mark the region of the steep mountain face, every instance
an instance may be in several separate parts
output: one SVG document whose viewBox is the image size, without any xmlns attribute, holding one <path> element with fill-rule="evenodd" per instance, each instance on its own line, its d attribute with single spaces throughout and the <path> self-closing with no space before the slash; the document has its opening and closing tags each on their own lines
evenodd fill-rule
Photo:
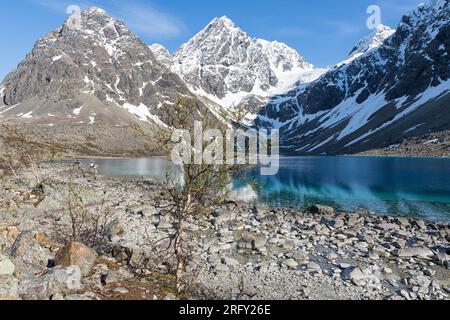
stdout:
<svg viewBox="0 0 450 320">
<path fill-rule="evenodd" d="M 429 5 L 421 5 L 410 14 L 404 16 L 395 33 L 384 41 L 380 47 L 361 55 L 348 63 L 339 65 L 311 84 L 299 87 L 286 94 L 274 97 L 262 111 L 256 122 L 259 126 L 280 128 L 284 152 L 298 154 L 351 153 L 394 144 L 406 137 L 423 134 L 427 132 L 448 129 L 450 125 L 450 113 L 448 112 L 450 83 L 450 6 L 447 0 L 441 0 Z"/>
<path fill-rule="evenodd" d="M 153 44 L 149 46 L 150 49 L 153 53 L 157 61 L 161 63 L 162 65 L 167 67 L 171 69 L 173 65 L 173 59 L 171 56 L 170 52 L 163 46 L 159 44 Z"/>
<path fill-rule="evenodd" d="M 62 27 L 50 33 L 38 41 L 34 48 L 12 73 L 7 76 L 0 86 L 1 90 L 0 121 L 9 121 L 45 124 L 56 130 L 60 127 L 66 129 L 65 124 L 69 123 L 87 126 L 130 127 L 130 124 L 164 125 L 165 115 L 159 109 L 162 103 L 173 103 L 179 95 L 193 96 L 180 78 L 158 62 L 150 49 L 128 30 L 123 23 L 111 17 L 102 9 L 92 8 L 81 13 L 81 24 L 79 28 L 73 28 L 67 21 Z M 199 105 L 199 111 L 205 106 Z"/>
<path fill-rule="evenodd" d="M 172 58 L 172 64 L 171 69 L 183 79 L 191 90 L 200 96 L 206 97 L 226 108 L 239 104 L 245 97 L 248 104 L 251 100 L 261 101 L 257 97 L 267 97 L 273 94 L 284 92 L 298 82 L 302 83 L 314 80 L 324 72 L 310 64 L 294 50 L 282 43 L 251 38 L 226 17 L 215 18 L 215 19 L 203 30 L 176 51 Z M 151 49 L 163 62 L 168 63 L 166 52 L 157 45 Z"/>
</svg>

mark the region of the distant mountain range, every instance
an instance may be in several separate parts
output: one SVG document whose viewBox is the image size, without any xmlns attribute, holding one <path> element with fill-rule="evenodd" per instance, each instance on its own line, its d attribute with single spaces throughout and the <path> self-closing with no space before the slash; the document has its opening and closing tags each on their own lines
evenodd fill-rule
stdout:
<svg viewBox="0 0 450 320">
<path fill-rule="evenodd" d="M 439 0 L 430 5 L 422 5 L 403 18 L 396 31 L 381 25 L 370 35 L 358 42 L 345 60 L 328 70 L 314 67 L 293 49 L 282 43 L 251 38 L 226 17 L 216 18 L 172 55 L 161 44 L 146 45 L 122 23 L 96 7 L 82 12 L 81 28 L 73 29 L 67 23 L 40 39 L 24 60 L 0 83 L 0 124 L 21 125 L 31 132 L 75 149 L 77 145 L 88 146 L 89 153 L 117 153 L 149 149 L 141 131 L 152 133 L 158 127 L 166 126 L 167 115 L 161 111 L 162 104 L 173 105 L 180 96 L 196 98 L 200 116 L 211 115 L 231 122 L 233 108 L 243 104 L 247 111 L 245 125 L 281 129 L 282 151 L 288 154 L 331 154 L 350 153 L 385 147 L 408 137 L 450 128 L 448 107 L 450 84 L 450 8 L 447 0 Z M 76 150 L 82 153 L 86 147 Z"/>
</svg>

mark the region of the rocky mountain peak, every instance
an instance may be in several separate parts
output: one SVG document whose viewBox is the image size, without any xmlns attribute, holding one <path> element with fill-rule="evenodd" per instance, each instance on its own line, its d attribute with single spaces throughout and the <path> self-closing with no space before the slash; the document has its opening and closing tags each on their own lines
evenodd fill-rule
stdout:
<svg viewBox="0 0 450 320">
<path fill-rule="evenodd" d="M 98 7 L 93 6 L 84 11 L 86 15 L 87 14 L 90 15 L 94 15 L 109 16 L 109 14 L 104 10 Z"/>
<path fill-rule="evenodd" d="M 93 117 L 94 121 L 103 113 L 108 113 L 111 119 L 110 109 L 122 114 L 114 116 L 122 120 L 124 112 L 129 117 L 147 122 L 160 124 L 164 115 L 160 115 L 159 107 L 166 102 L 173 102 L 180 95 L 189 95 L 188 89 L 178 76 L 157 62 L 151 50 L 120 21 L 98 8 L 91 8 L 82 12 L 75 25 L 69 18 L 61 28 L 55 30 L 38 40 L 34 48 L 12 73 L 7 76 L 1 85 L 4 104 L 11 106 L 16 106 L 3 115 L 12 116 L 19 114 L 32 114 L 35 118 L 50 117 L 47 115 L 58 115 L 66 119 Z"/>
<path fill-rule="evenodd" d="M 293 49 L 282 43 L 253 38 L 243 31 L 230 19 L 224 16 L 213 20 L 201 31 L 177 50 L 173 56 L 173 70 L 187 83 L 191 90 L 202 96 L 207 97 L 222 106 L 227 107 L 239 104 L 242 100 L 250 95 L 256 95 L 262 97 L 267 97 L 275 93 L 283 92 L 298 82 L 304 83 L 315 79 L 322 74 L 323 70 L 316 69 L 310 64 Z"/>
<path fill-rule="evenodd" d="M 208 27 L 211 28 L 221 28 L 234 29 L 238 29 L 236 26 L 236 25 L 231 19 L 226 16 L 221 16 L 223 17 L 217 17 L 212 20 L 209 24 Z"/>
<path fill-rule="evenodd" d="M 353 59 L 373 49 L 381 46 L 385 40 L 394 34 L 395 30 L 389 27 L 382 24 L 379 24 L 371 34 L 364 38 L 359 41 L 351 51 L 349 54 L 349 59 Z"/>
<path fill-rule="evenodd" d="M 232 20 L 225 16 L 218 18 L 214 18 L 207 26 L 191 39 L 184 45 L 182 47 L 192 45 L 200 47 L 204 46 L 219 45 L 222 41 L 226 41 L 228 39 L 235 40 L 239 40 L 249 42 L 251 38 L 244 32 L 239 28 L 236 25 Z"/>
<path fill-rule="evenodd" d="M 450 12 L 450 0 L 430 0 L 427 4 L 423 3 L 409 13 L 403 16 L 400 26 L 409 25 L 407 26 L 413 27 L 423 23 L 425 21 L 438 18 L 438 16 L 447 16 Z"/>
<path fill-rule="evenodd" d="M 149 46 L 150 49 L 153 53 L 157 61 L 167 67 L 171 67 L 173 62 L 172 59 L 171 55 L 168 49 L 161 45 L 161 44 L 156 43 Z"/>
<path fill-rule="evenodd" d="M 449 3 L 450 4 L 449 0 L 431 0 L 431 6 L 434 7 L 435 10 L 441 10 L 445 8 L 446 6 L 448 10 Z"/>
<path fill-rule="evenodd" d="M 108 53 L 112 57 L 120 45 L 124 46 L 127 41 L 133 42 L 140 41 L 126 26 L 123 22 L 114 18 L 105 11 L 97 7 L 93 7 L 81 12 L 79 16 L 73 16 L 68 18 L 64 23 L 61 28 L 56 29 L 37 41 L 34 48 L 33 53 L 37 55 L 39 50 L 46 50 L 64 42 L 65 43 L 73 42 L 75 46 L 81 42 L 85 42 L 89 39 L 92 44 L 103 47 Z"/>
<path fill-rule="evenodd" d="M 97 27 L 103 28 L 108 26 L 112 27 L 118 21 L 102 9 L 96 7 L 92 7 L 81 12 L 79 16 L 75 15 L 68 18 L 63 25 L 63 29 L 69 29 L 81 31 L 91 30 L 92 31 L 99 31 L 94 29 Z"/>
</svg>

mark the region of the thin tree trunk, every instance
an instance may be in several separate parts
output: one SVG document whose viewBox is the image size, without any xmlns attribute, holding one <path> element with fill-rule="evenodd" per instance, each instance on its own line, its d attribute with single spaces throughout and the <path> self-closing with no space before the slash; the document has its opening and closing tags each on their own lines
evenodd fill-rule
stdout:
<svg viewBox="0 0 450 320">
<path fill-rule="evenodd" d="M 10 163 L 8 163 L 8 165 L 12 173 L 17 181 L 20 181 L 20 179 L 17 175 L 16 172 Z"/>
<path fill-rule="evenodd" d="M 177 261 L 176 282 L 176 289 L 179 294 L 183 293 L 186 289 L 186 255 L 183 248 L 183 236 L 185 225 L 185 220 L 189 214 L 191 209 L 191 197 L 189 194 L 187 200 L 178 224 L 177 236 L 175 242 L 175 253 Z"/>
<path fill-rule="evenodd" d="M 185 286 L 186 262 L 186 258 L 184 253 L 183 250 L 183 244 L 182 233 L 184 228 L 180 226 L 185 223 L 181 222 L 180 221 L 178 233 L 179 231 L 179 233 L 176 239 L 175 246 L 175 252 L 177 260 L 176 281 L 176 287 L 177 291 L 179 294 L 185 291 L 186 287 Z"/>
<path fill-rule="evenodd" d="M 29 158 L 30 164 L 32 171 L 33 174 L 35 178 L 36 183 L 36 187 L 40 185 L 41 183 L 39 176 L 38 176 L 34 161 L 33 160 L 30 154 L 27 154 L 28 158 Z"/>
</svg>

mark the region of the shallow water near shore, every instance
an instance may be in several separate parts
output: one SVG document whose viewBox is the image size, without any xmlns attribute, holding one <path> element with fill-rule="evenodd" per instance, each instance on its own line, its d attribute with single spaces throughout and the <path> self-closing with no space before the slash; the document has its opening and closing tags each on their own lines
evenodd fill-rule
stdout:
<svg viewBox="0 0 450 320">
<path fill-rule="evenodd" d="M 259 168 L 251 168 L 245 171 L 245 175 L 235 182 L 235 186 L 239 191 L 234 193 L 244 200 L 263 203 L 278 207 L 286 207 L 296 209 L 303 209 L 315 204 L 329 205 L 339 210 L 352 212 L 363 209 L 382 214 L 399 215 L 439 221 L 450 221 L 450 159 L 412 158 L 341 157 L 281 157 L 280 162 L 280 170 L 276 176 L 261 176 Z M 97 163 L 100 174 L 113 177 L 149 177 L 162 180 L 170 163 L 163 157 L 154 158 L 82 160 L 84 164 Z M 248 181 L 256 181 L 256 187 L 249 187 Z"/>
</svg>

